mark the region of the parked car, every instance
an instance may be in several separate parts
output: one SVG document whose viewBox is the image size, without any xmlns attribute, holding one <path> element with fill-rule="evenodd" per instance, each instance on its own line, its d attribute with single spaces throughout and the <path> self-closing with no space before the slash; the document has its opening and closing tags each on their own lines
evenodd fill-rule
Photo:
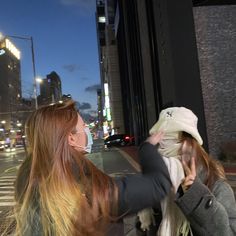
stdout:
<svg viewBox="0 0 236 236">
<path fill-rule="evenodd" d="M 104 140 L 104 144 L 108 147 L 115 146 L 121 146 L 134 145 L 134 137 L 126 134 L 115 134 L 113 135 L 112 135 L 108 137 Z"/>
</svg>

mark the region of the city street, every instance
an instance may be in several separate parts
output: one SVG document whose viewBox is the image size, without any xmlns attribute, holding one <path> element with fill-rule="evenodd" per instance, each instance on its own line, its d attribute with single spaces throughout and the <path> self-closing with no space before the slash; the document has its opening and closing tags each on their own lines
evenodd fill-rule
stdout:
<svg viewBox="0 0 236 236">
<path fill-rule="evenodd" d="M 106 173 L 113 177 L 134 174 L 140 171 L 139 166 L 137 163 L 137 147 L 131 146 L 129 147 L 104 149 L 103 140 L 95 140 L 93 146 L 92 153 L 88 155 L 88 158 L 99 168 Z M 23 149 L 20 149 L 13 153 L 6 153 L 4 152 L 0 153 L 0 221 L 5 218 L 5 215 L 8 210 L 11 209 L 14 204 L 14 182 L 16 177 L 16 173 L 19 166 L 24 159 L 25 153 Z M 135 217 L 130 216 L 125 218 L 123 224 L 121 223 L 114 224 L 109 235 L 126 236 L 135 236 L 134 223 Z M 227 177 L 229 178 L 229 182 L 236 193 L 236 175 L 232 166 L 225 169 L 232 171 L 227 173 Z M 1 231 L 1 225 L 0 226 L 0 233 Z"/>
</svg>

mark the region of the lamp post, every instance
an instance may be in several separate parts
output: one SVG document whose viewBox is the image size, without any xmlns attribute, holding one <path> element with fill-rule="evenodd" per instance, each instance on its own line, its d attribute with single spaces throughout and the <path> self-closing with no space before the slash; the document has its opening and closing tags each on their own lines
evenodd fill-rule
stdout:
<svg viewBox="0 0 236 236">
<path fill-rule="evenodd" d="M 5 35 L 5 37 L 14 38 L 24 40 L 30 41 L 31 49 L 32 58 L 33 74 L 33 90 L 35 91 L 33 91 L 35 102 L 35 109 L 39 108 L 38 107 L 37 95 L 36 74 L 35 63 L 34 50 L 33 37 L 31 36 L 32 37 L 27 37 L 11 35 Z"/>
</svg>

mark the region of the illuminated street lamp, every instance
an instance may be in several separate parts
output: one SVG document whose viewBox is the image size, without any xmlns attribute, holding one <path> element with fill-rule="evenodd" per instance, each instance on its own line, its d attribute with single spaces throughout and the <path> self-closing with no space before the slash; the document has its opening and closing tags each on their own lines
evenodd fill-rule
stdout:
<svg viewBox="0 0 236 236">
<path fill-rule="evenodd" d="M 36 82 L 36 74 L 35 65 L 34 50 L 33 39 L 32 35 L 31 37 L 26 37 L 11 35 L 7 35 L 3 36 L 0 32 L 0 39 L 4 37 L 13 38 L 24 40 L 30 41 L 31 49 L 32 58 L 33 74 L 33 83 L 34 93 L 35 105 L 35 109 L 39 108 L 38 107 L 37 95 Z"/>
</svg>

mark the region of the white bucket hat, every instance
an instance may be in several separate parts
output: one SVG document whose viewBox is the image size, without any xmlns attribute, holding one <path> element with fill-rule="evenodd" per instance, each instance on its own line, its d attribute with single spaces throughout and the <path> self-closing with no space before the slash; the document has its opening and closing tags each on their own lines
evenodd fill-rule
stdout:
<svg viewBox="0 0 236 236">
<path fill-rule="evenodd" d="M 200 145 L 204 144 L 203 143 L 202 139 L 198 131 L 197 127 L 198 119 L 196 115 L 190 110 L 184 107 L 172 107 L 162 110 L 159 116 L 159 120 L 157 122 L 151 129 L 149 133 L 152 134 L 159 131 L 164 131 L 164 133 L 169 134 L 167 133 L 179 132 L 183 131 L 189 134 L 194 138 L 195 138 Z"/>
</svg>

